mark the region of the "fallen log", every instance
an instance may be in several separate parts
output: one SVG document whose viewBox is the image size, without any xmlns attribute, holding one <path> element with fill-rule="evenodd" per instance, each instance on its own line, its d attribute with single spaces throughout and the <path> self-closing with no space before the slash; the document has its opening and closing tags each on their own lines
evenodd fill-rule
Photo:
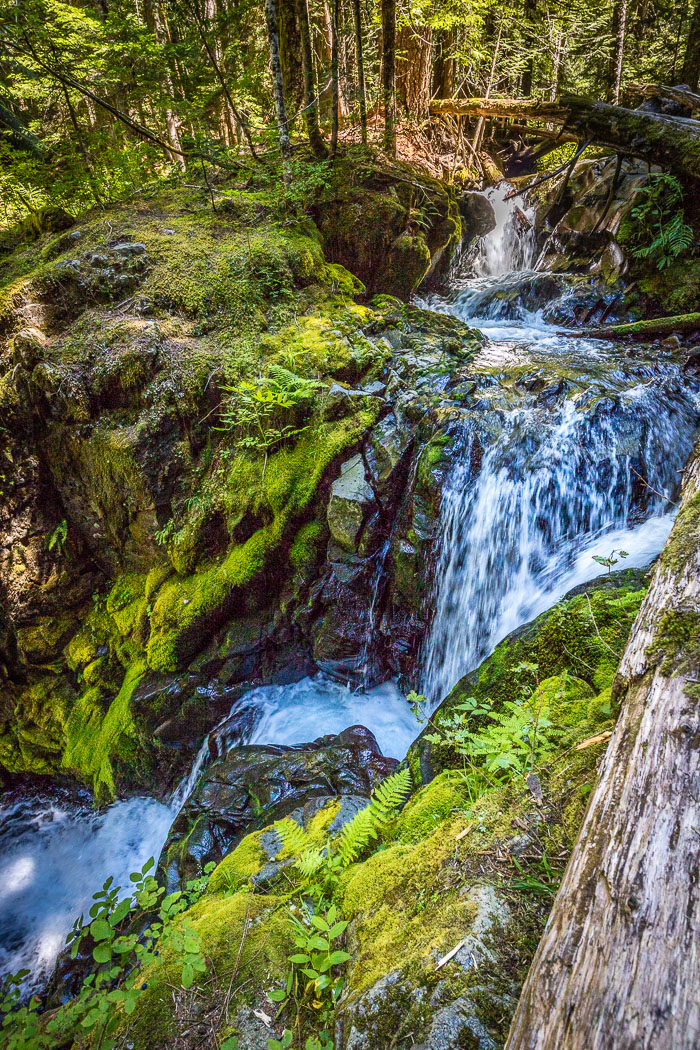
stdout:
<svg viewBox="0 0 700 1050">
<path fill-rule="evenodd" d="M 646 98 L 659 98 L 675 102 L 691 110 L 700 110 L 700 95 L 687 88 L 654 84 L 638 84 L 630 86 L 629 91 L 639 94 Z"/>
<path fill-rule="evenodd" d="M 700 330 L 700 313 L 689 313 L 685 314 L 605 327 L 591 328 L 579 330 L 563 330 L 557 334 L 570 337 L 604 339 L 623 339 L 633 337 L 641 341 L 651 338 L 659 338 L 675 334 L 689 334 Z"/>
<path fill-rule="evenodd" d="M 430 107 L 431 114 L 438 116 L 446 114 L 468 116 L 534 120 L 562 125 L 566 130 L 575 134 L 579 141 L 586 141 L 612 149 L 621 154 L 639 157 L 677 174 L 700 178 L 700 122 L 611 105 L 598 101 L 592 102 L 579 96 L 565 95 L 553 103 L 532 99 L 494 99 L 488 98 L 435 100 Z"/>
<path fill-rule="evenodd" d="M 700 927 L 700 834 L 698 830 L 698 786 L 700 778 L 700 445 L 686 471 L 682 505 L 635 622 L 613 686 L 613 696 L 620 713 L 585 818 L 520 997 L 505 1050 L 696 1050 L 700 1045 L 700 953 L 697 940 Z"/>
</svg>

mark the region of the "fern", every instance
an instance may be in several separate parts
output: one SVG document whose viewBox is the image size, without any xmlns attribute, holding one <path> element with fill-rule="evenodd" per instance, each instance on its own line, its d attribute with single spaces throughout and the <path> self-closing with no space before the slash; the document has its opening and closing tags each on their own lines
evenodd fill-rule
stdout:
<svg viewBox="0 0 700 1050">
<path fill-rule="evenodd" d="M 295 866 L 304 880 L 308 880 L 318 873 L 324 863 L 326 855 L 326 851 L 317 847 L 307 847 L 295 861 Z"/>
<path fill-rule="evenodd" d="M 311 847 L 310 836 L 296 821 L 288 817 L 275 823 L 274 827 L 280 837 L 282 844 L 282 849 L 295 858 L 300 857 L 305 851 Z"/>
<path fill-rule="evenodd" d="M 411 790 L 411 777 L 409 769 L 405 768 L 393 774 L 377 787 L 370 803 L 356 814 L 354 818 L 344 826 L 338 842 L 338 854 L 342 868 L 346 867 L 356 859 L 371 841 L 377 837 L 380 831 L 393 817 Z"/>
</svg>

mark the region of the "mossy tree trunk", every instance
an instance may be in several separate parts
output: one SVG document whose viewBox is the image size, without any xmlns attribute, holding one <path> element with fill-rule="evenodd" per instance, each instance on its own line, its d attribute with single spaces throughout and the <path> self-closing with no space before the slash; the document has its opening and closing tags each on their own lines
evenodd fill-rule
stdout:
<svg viewBox="0 0 700 1050">
<path fill-rule="evenodd" d="M 357 72 L 357 84 L 361 129 L 361 138 L 363 145 L 367 144 L 366 92 L 364 66 L 364 54 L 362 32 L 362 16 L 360 0 L 352 0 Z"/>
<path fill-rule="evenodd" d="M 446 113 L 454 115 L 503 118 L 514 120 L 529 119 L 562 125 L 576 134 L 580 141 L 586 141 L 610 148 L 621 154 L 639 157 L 681 175 L 700 178 L 700 126 L 697 122 L 683 121 L 664 115 L 614 106 L 598 101 L 592 102 L 579 96 L 564 95 L 554 102 L 541 102 L 535 99 L 494 99 L 486 98 L 435 100 L 430 105 L 431 115 Z"/>
<path fill-rule="evenodd" d="M 279 132 L 283 178 L 285 185 L 289 185 L 291 181 L 291 147 L 287 120 L 280 52 L 280 46 L 279 33 L 275 0 L 266 0 L 265 7 L 267 29 L 270 52 L 271 66 L 276 114 Z"/>
<path fill-rule="evenodd" d="M 297 16 L 299 24 L 301 41 L 301 51 L 304 86 L 304 115 L 308 138 L 314 155 L 319 159 L 325 158 L 327 151 L 319 126 L 318 113 L 318 102 L 316 91 L 315 76 L 308 5 L 308 0 L 297 0 Z"/>
<path fill-rule="evenodd" d="M 396 153 L 395 106 L 395 62 L 396 40 L 396 7 L 395 0 L 381 0 L 382 46 L 382 92 L 385 114 L 384 145 L 385 150 L 390 157 L 394 157 Z"/>
<path fill-rule="evenodd" d="M 694 5 L 689 28 L 681 77 L 682 81 L 690 87 L 692 91 L 698 91 L 700 84 L 700 0 L 696 0 Z"/>
<path fill-rule="evenodd" d="M 700 795 L 700 445 L 687 469 L 682 507 L 633 628 L 615 680 L 613 695 L 621 711 L 589 808 L 524 987 L 505 1050 L 695 1050 L 700 1044 L 700 952 L 697 945 L 700 922 L 700 835 L 697 830 Z"/>
</svg>

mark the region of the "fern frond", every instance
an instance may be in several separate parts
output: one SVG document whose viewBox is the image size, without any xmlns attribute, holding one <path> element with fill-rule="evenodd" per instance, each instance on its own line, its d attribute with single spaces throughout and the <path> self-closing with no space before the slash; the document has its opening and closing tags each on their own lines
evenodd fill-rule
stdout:
<svg viewBox="0 0 700 1050">
<path fill-rule="evenodd" d="M 323 864 L 324 858 L 324 850 L 312 846 L 306 848 L 301 855 L 297 857 L 294 865 L 304 880 L 308 880 L 316 874 Z"/>
<path fill-rule="evenodd" d="M 376 788 L 369 804 L 362 809 L 344 827 L 338 841 L 338 854 L 342 867 L 346 867 L 356 859 L 372 839 L 376 839 L 382 827 L 390 821 L 411 790 L 411 777 L 409 769 L 405 768 L 394 773 Z"/>
<path fill-rule="evenodd" d="M 292 818 L 287 817 L 282 820 L 275 822 L 274 827 L 280 837 L 282 844 L 282 849 L 291 856 L 298 859 L 310 846 L 310 839 L 306 831 Z"/>
</svg>

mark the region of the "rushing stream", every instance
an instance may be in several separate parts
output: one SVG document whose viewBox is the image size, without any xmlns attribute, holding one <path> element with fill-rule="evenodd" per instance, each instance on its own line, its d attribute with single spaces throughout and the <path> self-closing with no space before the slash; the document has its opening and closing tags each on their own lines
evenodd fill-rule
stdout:
<svg viewBox="0 0 700 1050">
<path fill-rule="evenodd" d="M 593 559 L 624 549 L 626 566 L 644 566 L 660 552 L 671 527 L 679 474 L 690 452 L 698 421 L 699 393 L 672 354 L 616 347 L 559 333 L 555 322 L 571 291 L 567 282 L 534 272 L 535 235 L 501 189 L 488 191 L 499 223 L 468 261 L 469 272 L 455 279 L 447 296 L 433 298 L 425 305 L 455 314 L 491 338 L 474 364 L 464 408 L 451 433 L 454 467 L 444 486 L 441 536 L 435 587 L 435 616 L 423 656 L 422 679 L 425 693 L 436 703 L 508 633 L 554 604 L 571 588 L 607 570 Z M 175 815 L 193 787 L 208 753 L 204 746 L 192 770 L 166 805 L 151 799 L 130 799 L 97 814 L 72 800 L 11 795 L 0 802 L 0 975 L 27 966 L 40 973 L 49 971 L 77 914 L 89 908 L 91 895 L 110 874 L 124 887 L 131 872 L 161 850 Z M 357 693 L 319 674 L 292 685 L 260 688 L 243 698 L 236 710 L 247 709 L 251 743 L 295 744 L 360 723 L 373 730 L 384 753 L 401 758 L 420 728 L 393 682 Z"/>
</svg>

